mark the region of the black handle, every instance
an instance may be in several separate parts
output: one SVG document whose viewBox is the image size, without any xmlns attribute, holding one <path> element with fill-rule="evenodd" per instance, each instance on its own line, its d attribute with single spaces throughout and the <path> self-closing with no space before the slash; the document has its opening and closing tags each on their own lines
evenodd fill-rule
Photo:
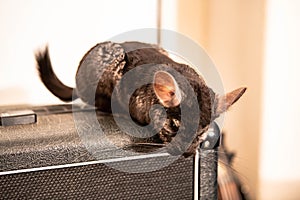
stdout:
<svg viewBox="0 0 300 200">
<path fill-rule="evenodd" d="M 199 199 L 203 200 L 204 199 L 214 200 L 218 199 L 218 187 L 217 180 L 218 158 L 218 148 L 220 144 L 221 137 L 220 130 L 217 124 L 218 123 L 213 122 L 207 133 L 207 136 L 205 140 L 200 144 L 199 153 L 199 185 L 198 183 L 199 190 Z"/>
</svg>

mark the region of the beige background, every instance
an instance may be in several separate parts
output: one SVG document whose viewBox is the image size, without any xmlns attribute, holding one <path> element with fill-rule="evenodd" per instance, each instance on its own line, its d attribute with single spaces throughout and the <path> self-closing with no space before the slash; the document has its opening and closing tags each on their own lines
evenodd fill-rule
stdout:
<svg viewBox="0 0 300 200">
<path fill-rule="evenodd" d="M 179 1 L 179 8 L 186 8 L 179 11 L 179 30 L 193 38 L 201 44 L 202 44 L 215 63 L 223 80 L 225 90 L 231 90 L 241 86 L 247 86 L 248 89 L 244 97 L 226 114 L 224 130 L 227 134 L 226 141 L 230 149 L 237 153 L 237 157 L 235 160 L 235 168 L 242 178 L 242 179 L 248 186 L 246 189 L 251 191 L 253 197 L 257 194 L 259 177 L 258 179 L 259 153 L 260 141 L 259 139 L 261 120 L 262 81 L 263 57 L 263 39 L 265 14 L 264 9 L 264 2 L 260 0 L 248 1 L 236 1 L 232 0 L 226 1 L 195 1 L 187 5 L 184 1 Z"/>
<path fill-rule="evenodd" d="M 245 1 L 235 0 L 220 1 L 214 0 L 194 1 L 179 1 L 178 30 L 188 35 L 203 45 L 214 61 L 221 75 L 226 90 L 230 90 L 241 85 L 246 85 L 248 89 L 246 94 L 226 116 L 224 129 L 227 134 L 226 141 L 231 149 L 237 153 L 234 166 L 246 186 L 246 190 L 250 190 L 252 199 L 300 199 L 300 194 L 300 161 L 299 154 L 300 150 L 298 142 L 300 138 L 299 117 L 300 110 L 299 99 L 299 89 L 300 81 L 298 77 L 300 73 L 299 49 L 300 41 L 299 37 L 300 33 L 300 5 L 300 1 L 260 0 Z"/>
</svg>

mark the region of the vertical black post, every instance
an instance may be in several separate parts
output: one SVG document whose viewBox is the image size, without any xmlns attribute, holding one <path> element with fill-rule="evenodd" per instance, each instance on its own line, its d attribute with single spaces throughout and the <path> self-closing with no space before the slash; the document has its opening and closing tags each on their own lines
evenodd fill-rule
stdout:
<svg viewBox="0 0 300 200">
<path fill-rule="evenodd" d="M 218 198 L 217 172 L 218 166 L 218 149 L 220 142 L 220 131 L 218 125 L 214 122 L 213 122 L 207 133 L 207 137 L 201 144 L 199 150 L 199 156 L 195 156 L 195 160 L 199 157 L 198 165 L 199 169 L 198 180 L 198 199 L 203 200 L 217 200 Z"/>
<path fill-rule="evenodd" d="M 157 0 L 157 20 L 156 18 L 157 22 L 156 26 L 157 30 L 157 45 L 160 46 L 161 46 L 161 24 L 162 8 L 162 0 Z"/>
</svg>

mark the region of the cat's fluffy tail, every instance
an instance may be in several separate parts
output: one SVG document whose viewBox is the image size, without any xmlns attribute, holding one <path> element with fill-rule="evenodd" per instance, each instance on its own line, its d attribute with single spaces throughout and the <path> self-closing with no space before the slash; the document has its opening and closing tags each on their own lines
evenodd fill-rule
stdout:
<svg viewBox="0 0 300 200">
<path fill-rule="evenodd" d="M 53 70 L 51 63 L 49 53 L 47 45 L 44 50 L 39 50 L 35 55 L 35 56 L 37 63 L 37 68 L 39 72 L 40 77 L 42 81 L 49 91 L 50 91 L 57 97 L 63 101 L 68 102 L 73 100 L 77 98 L 77 94 L 73 96 L 73 92 L 74 88 L 69 87 L 65 85 L 58 79 Z"/>
</svg>

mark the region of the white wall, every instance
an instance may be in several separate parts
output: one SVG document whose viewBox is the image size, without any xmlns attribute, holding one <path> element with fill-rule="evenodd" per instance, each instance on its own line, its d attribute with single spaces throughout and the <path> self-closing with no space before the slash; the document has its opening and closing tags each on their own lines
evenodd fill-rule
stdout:
<svg viewBox="0 0 300 200">
<path fill-rule="evenodd" d="M 300 49 L 300 1 L 294 0 L 283 1 L 279 0 L 267 0 L 267 6 L 266 43 L 264 75 L 263 128 L 262 129 L 260 167 L 261 191 L 260 199 L 300 199 L 300 147 L 299 143 L 300 139 L 300 128 L 299 124 L 300 108 L 300 77 Z"/>
<path fill-rule="evenodd" d="M 52 62 L 55 71 L 60 79 L 66 84 L 73 86 L 75 85 L 75 74 L 80 60 L 86 51 L 97 43 L 107 40 L 114 36 L 130 30 L 141 28 L 156 28 L 156 16 L 157 0 L 142 1 L 138 0 L 81 0 L 77 1 L 69 0 L 53 0 L 49 1 L 35 0 L 28 0 L 24 1 L 14 0 L 0 0 L 0 25 L 1 29 L 0 34 L 0 105 L 9 104 L 21 104 L 26 103 L 39 104 L 48 103 L 62 103 L 47 91 L 40 81 L 36 72 L 35 66 L 34 53 L 37 49 L 47 44 L 49 45 Z M 171 21 L 168 18 L 164 21 Z"/>
</svg>

